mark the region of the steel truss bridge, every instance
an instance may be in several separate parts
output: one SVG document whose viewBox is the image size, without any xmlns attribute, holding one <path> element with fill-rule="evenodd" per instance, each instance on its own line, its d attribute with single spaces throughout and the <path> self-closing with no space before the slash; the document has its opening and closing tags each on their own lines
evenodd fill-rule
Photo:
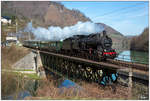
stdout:
<svg viewBox="0 0 150 101">
<path fill-rule="evenodd" d="M 119 60 L 113 59 L 115 60 L 109 59 L 106 60 L 108 61 L 99 62 L 92 60 L 81 58 L 81 56 L 70 56 L 58 53 L 51 52 L 36 48 L 30 48 L 32 49 L 38 53 L 40 54 L 41 59 L 44 69 L 47 70 L 51 71 L 60 75 L 67 78 L 75 80 L 82 79 L 80 80 L 85 80 L 89 82 L 92 82 L 101 83 L 102 81 L 109 82 L 110 80 L 116 82 L 117 79 L 112 78 L 112 75 L 114 75 L 117 77 L 118 77 L 118 73 L 122 75 L 128 76 L 134 78 L 146 81 L 148 82 L 149 78 L 149 67 L 148 65 L 131 62 L 127 62 Z M 109 78 L 105 78 L 105 79 L 103 78 L 107 76 Z"/>
</svg>

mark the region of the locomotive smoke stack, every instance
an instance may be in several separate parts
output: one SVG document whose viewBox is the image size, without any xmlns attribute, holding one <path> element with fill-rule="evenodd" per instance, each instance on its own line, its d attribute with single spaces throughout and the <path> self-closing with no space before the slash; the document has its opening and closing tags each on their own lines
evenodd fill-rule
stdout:
<svg viewBox="0 0 150 101">
<path fill-rule="evenodd" d="M 104 30 L 103 32 L 103 36 L 106 36 L 106 31 Z"/>
<path fill-rule="evenodd" d="M 51 26 L 47 28 L 41 27 L 34 28 L 32 25 L 32 22 L 30 22 L 24 30 L 25 32 L 29 32 L 33 33 L 36 38 L 36 40 L 45 40 L 56 41 L 63 40 L 67 38 L 72 37 L 74 35 L 88 35 L 94 33 L 99 33 L 103 31 L 104 29 L 104 27 L 102 25 L 93 23 L 91 22 L 79 22 L 76 24 L 72 26 L 63 27 L 65 28 Z"/>
</svg>

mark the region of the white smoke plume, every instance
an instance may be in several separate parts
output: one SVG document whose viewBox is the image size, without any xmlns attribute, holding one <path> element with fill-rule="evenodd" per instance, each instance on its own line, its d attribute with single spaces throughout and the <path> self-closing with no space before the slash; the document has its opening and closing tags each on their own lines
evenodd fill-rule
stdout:
<svg viewBox="0 0 150 101">
<path fill-rule="evenodd" d="M 39 27 L 35 28 L 32 26 L 32 22 L 28 23 L 28 24 L 24 31 L 27 32 L 32 32 L 36 38 L 36 40 L 47 40 L 54 41 L 63 40 L 70 37 L 74 35 L 89 35 L 89 34 L 102 32 L 104 30 L 103 26 L 90 22 L 79 22 L 76 24 L 72 26 L 68 26 L 63 28 L 51 26 L 47 28 Z"/>
</svg>

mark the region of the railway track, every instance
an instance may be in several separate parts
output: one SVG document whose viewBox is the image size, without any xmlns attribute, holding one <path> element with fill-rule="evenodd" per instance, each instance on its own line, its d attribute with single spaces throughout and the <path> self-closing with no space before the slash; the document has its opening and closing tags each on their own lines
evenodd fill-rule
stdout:
<svg viewBox="0 0 150 101">
<path fill-rule="evenodd" d="M 110 65 L 112 65 L 112 69 L 113 67 L 116 68 L 121 69 L 123 67 L 127 68 L 131 68 L 143 71 L 149 71 L 149 65 L 147 64 L 141 64 L 134 62 L 130 62 L 114 59 L 107 59 L 106 61 L 100 62 L 100 63 L 104 65 L 105 64 L 109 66 Z M 48 52 L 57 54 L 71 57 L 76 57 L 81 59 L 92 60 L 94 63 L 95 61 L 98 62 L 98 60 L 94 55 L 90 55 L 85 53 L 77 54 L 71 54 L 73 55 L 66 53 L 59 53 L 51 52 L 48 50 L 41 50 L 34 48 L 32 49 L 38 50 L 43 52 L 47 52 L 48 54 Z M 115 65 L 117 66 L 114 66 Z"/>
<path fill-rule="evenodd" d="M 132 69 L 133 75 L 132 77 L 145 80 L 148 81 L 149 79 L 148 80 L 149 76 L 149 72 L 148 65 L 139 64 L 135 64 L 134 62 L 134 64 L 127 62 L 115 60 L 109 59 L 107 61 L 103 62 L 99 62 L 87 59 L 79 58 L 80 57 L 69 56 L 61 54 L 50 52 L 43 51 L 39 50 L 39 52 L 40 52 L 52 55 L 58 57 L 60 57 L 71 60 L 72 61 L 76 61 L 81 63 L 85 63 L 91 65 L 91 64 L 96 66 L 97 67 L 101 68 L 103 65 L 103 68 L 115 70 L 117 70 L 123 75 L 124 75 L 128 76 L 129 72 L 129 69 Z"/>
<path fill-rule="evenodd" d="M 107 59 L 107 61 L 105 62 L 110 63 L 120 66 L 124 66 L 128 68 L 133 68 L 139 70 L 145 71 L 149 71 L 149 67 L 148 64 L 142 64 L 131 62 L 124 61 L 113 59 Z"/>
</svg>

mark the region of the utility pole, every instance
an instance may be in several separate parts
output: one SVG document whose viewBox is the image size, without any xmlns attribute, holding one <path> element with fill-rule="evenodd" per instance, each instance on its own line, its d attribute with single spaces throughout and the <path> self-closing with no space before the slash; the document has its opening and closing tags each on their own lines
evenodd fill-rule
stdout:
<svg viewBox="0 0 150 101">
<path fill-rule="evenodd" d="M 18 28 L 17 17 L 17 7 L 15 7 L 15 15 L 16 27 L 16 34 L 18 30 L 17 26 Z"/>
<path fill-rule="evenodd" d="M 31 40 L 31 33 L 32 29 L 31 29 L 28 34 L 29 34 L 29 40 Z M 32 24 L 32 20 L 31 18 L 31 22 Z"/>
<path fill-rule="evenodd" d="M 15 9 L 15 16 L 16 28 L 16 37 L 17 35 L 18 29 L 18 25 L 17 12 L 17 6 Z M 18 39 L 19 41 L 19 36 Z"/>
<path fill-rule="evenodd" d="M 18 26 L 17 17 L 16 20 L 16 34 L 18 31 Z"/>
<path fill-rule="evenodd" d="M 132 82 L 133 70 L 131 67 L 129 70 L 129 75 L 128 88 L 129 91 L 127 92 L 129 92 L 128 99 L 132 99 L 132 85 L 133 87 Z"/>
</svg>

